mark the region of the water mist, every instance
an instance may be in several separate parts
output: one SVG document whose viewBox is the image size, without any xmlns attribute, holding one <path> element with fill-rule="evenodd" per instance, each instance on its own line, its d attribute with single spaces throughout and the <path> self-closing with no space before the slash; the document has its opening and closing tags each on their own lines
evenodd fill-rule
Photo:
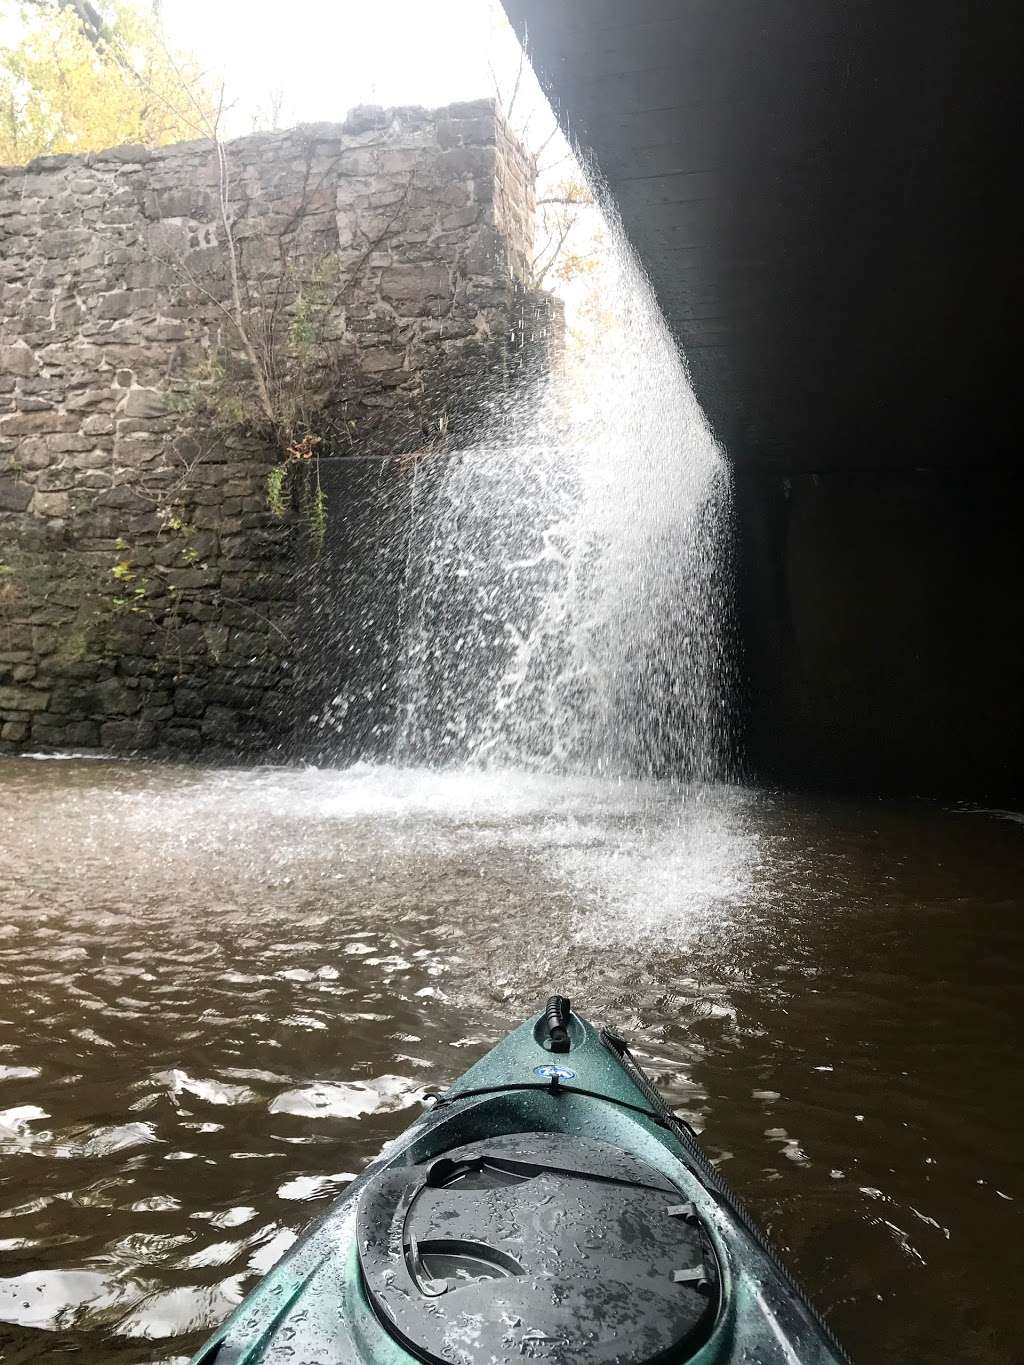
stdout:
<svg viewBox="0 0 1024 1365">
<path fill-rule="evenodd" d="M 486 765 L 608 775 L 675 776 L 706 782 L 729 775 L 730 471 L 695 398 L 684 366 L 649 286 L 613 216 L 608 217 L 609 252 L 601 267 L 599 316 L 586 349 L 566 371 L 530 383 L 478 445 L 419 470 L 408 559 L 406 623 L 395 759 L 401 763 Z"/>
</svg>

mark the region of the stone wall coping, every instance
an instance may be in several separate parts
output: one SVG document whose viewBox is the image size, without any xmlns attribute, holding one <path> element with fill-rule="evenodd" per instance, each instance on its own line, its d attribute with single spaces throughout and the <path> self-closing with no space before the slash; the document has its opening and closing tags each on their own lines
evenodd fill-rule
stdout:
<svg viewBox="0 0 1024 1365">
<path fill-rule="evenodd" d="M 485 117 L 494 118 L 499 129 L 528 160 L 533 159 L 511 132 L 495 97 L 486 97 L 470 101 L 459 101 L 440 106 L 408 105 L 385 106 L 371 105 L 353 106 L 342 120 L 305 122 L 283 129 L 263 130 L 227 140 L 224 145 L 231 150 L 242 151 L 248 148 L 310 139 L 335 140 L 372 130 L 435 123 L 447 118 L 457 122 Z M 199 138 L 153 148 L 131 143 L 79 154 L 69 153 L 37 157 L 25 165 L 0 166 L 0 179 L 46 173 L 71 167 L 89 167 L 106 163 L 136 164 L 188 155 L 209 148 L 210 138 Z"/>
</svg>

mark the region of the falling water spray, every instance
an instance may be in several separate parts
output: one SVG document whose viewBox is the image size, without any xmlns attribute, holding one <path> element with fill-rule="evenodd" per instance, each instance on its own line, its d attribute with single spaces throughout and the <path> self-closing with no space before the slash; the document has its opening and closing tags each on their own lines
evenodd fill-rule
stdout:
<svg viewBox="0 0 1024 1365">
<path fill-rule="evenodd" d="M 431 493 L 416 500 L 408 557 L 406 634 L 399 686 L 400 716 L 394 755 L 399 763 L 510 766 L 608 775 L 675 776 L 706 782 L 730 775 L 730 473 L 690 386 L 688 375 L 648 284 L 613 215 L 608 215 L 610 250 L 602 268 L 600 328 L 570 383 L 558 372 L 527 384 L 479 443 L 419 473 Z"/>
</svg>

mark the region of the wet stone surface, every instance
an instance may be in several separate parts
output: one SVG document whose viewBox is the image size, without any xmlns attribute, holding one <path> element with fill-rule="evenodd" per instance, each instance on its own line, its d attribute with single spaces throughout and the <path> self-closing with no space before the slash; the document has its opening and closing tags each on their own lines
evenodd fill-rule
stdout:
<svg viewBox="0 0 1024 1365">
<path fill-rule="evenodd" d="M 1020 1357 L 1015 1298 L 1021 1225 L 1020 966 L 1024 816 L 1008 812 L 815 800 L 738 790 L 708 793 L 516 774 L 396 769 L 208 771 L 131 763 L 0 761 L 0 1358 L 13 1361 L 180 1362 L 292 1242 L 299 1229 L 415 1116 L 421 1088 L 450 1080 L 557 987 L 595 1019 L 622 1027 L 667 1099 L 689 1118 L 856 1358 L 1011 1365 Z"/>
</svg>

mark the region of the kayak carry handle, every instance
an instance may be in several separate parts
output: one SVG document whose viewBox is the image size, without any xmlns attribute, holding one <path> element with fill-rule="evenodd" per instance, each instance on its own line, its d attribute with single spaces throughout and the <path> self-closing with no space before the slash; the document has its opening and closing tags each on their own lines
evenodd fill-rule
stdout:
<svg viewBox="0 0 1024 1365">
<path fill-rule="evenodd" d="M 568 1024 L 571 1011 L 571 1001 L 566 997 L 555 995 L 548 1000 L 544 1015 L 552 1052 L 566 1052 L 570 1050 L 570 1040 L 568 1030 Z"/>
</svg>

